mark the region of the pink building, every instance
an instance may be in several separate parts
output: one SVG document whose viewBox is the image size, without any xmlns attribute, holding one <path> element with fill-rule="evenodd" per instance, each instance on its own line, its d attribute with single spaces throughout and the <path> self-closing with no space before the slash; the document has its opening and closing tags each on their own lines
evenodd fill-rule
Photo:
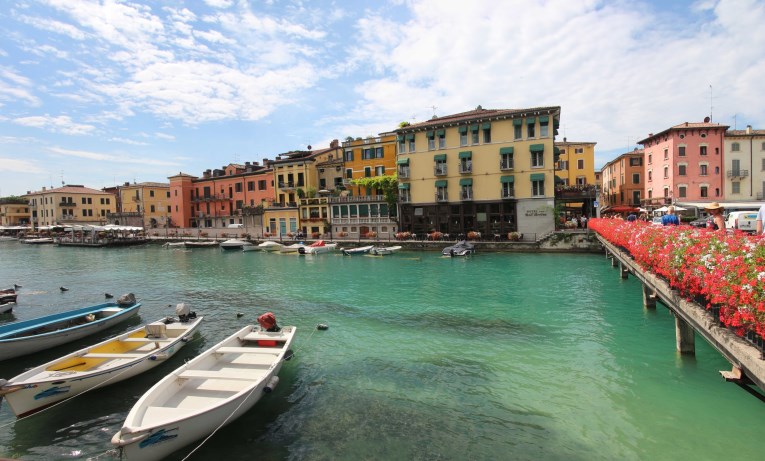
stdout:
<svg viewBox="0 0 765 461">
<path fill-rule="evenodd" d="M 728 126 L 711 123 L 707 117 L 703 123 L 685 123 L 671 127 L 657 134 L 651 134 L 645 139 L 638 142 L 644 146 L 645 156 L 644 168 L 645 174 L 645 205 L 660 205 L 678 202 L 706 202 L 721 201 L 724 197 L 724 135 Z"/>
</svg>

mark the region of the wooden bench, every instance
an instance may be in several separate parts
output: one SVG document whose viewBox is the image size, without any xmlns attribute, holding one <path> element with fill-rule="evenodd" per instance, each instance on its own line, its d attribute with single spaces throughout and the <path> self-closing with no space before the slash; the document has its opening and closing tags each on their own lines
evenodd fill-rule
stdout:
<svg viewBox="0 0 765 461">
<path fill-rule="evenodd" d="M 147 356 L 147 354 L 129 353 L 86 353 L 82 358 L 102 358 L 125 359 L 133 359 L 145 357 Z"/>
<path fill-rule="evenodd" d="M 244 380 L 253 381 L 259 379 L 253 375 L 253 373 L 244 373 L 230 374 L 226 371 L 210 370 L 186 370 L 178 375 L 179 378 L 192 379 L 190 378 L 212 379 L 235 380 Z M 249 372 L 250 370 L 245 371 Z"/>
<path fill-rule="evenodd" d="M 174 339 L 164 338 L 126 338 L 121 340 L 121 341 L 128 342 L 142 342 L 146 343 L 153 342 L 170 342 L 174 341 Z"/>
<path fill-rule="evenodd" d="M 231 353 L 258 354 L 270 354 L 275 355 L 279 354 L 283 350 L 280 348 L 265 348 L 243 347 L 219 347 L 213 352 L 222 354 Z"/>
<path fill-rule="evenodd" d="M 261 333 L 253 332 L 255 333 L 250 333 L 246 335 L 241 339 L 245 341 L 251 341 L 266 340 L 286 342 L 288 339 L 288 337 L 282 334 L 276 334 L 272 335 Z"/>
</svg>

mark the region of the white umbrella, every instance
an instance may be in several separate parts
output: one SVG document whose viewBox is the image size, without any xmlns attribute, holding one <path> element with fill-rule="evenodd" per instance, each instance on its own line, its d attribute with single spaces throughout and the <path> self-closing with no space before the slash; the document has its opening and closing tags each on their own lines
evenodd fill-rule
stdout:
<svg viewBox="0 0 765 461">
<path fill-rule="evenodd" d="M 675 206 L 675 210 L 678 211 L 686 211 L 687 209 L 683 207 L 677 206 Z"/>
<path fill-rule="evenodd" d="M 666 212 L 668 210 L 667 206 L 664 206 L 655 210 L 653 211 L 658 212 Z"/>
</svg>

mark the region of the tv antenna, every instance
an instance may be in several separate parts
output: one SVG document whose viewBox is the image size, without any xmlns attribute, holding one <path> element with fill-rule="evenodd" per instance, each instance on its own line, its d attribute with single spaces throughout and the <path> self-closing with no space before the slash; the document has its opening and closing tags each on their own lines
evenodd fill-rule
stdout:
<svg viewBox="0 0 765 461">
<path fill-rule="evenodd" d="M 436 117 L 436 112 L 437 106 L 430 106 L 429 108 L 431 109 L 433 113 L 433 117 Z"/>
<path fill-rule="evenodd" d="M 710 93 L 710 122 L 712 122 L 713 118 L 712 116 L 713 112 L 713 89 L 711 84 L 709 85 Z"/>
</svg>

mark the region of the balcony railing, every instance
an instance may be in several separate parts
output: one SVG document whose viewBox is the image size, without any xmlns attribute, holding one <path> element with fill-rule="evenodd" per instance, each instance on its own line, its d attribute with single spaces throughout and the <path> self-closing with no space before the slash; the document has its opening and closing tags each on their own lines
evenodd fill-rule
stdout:
<svg viewBox="0 0 765 461">
<path fill-rule="evenodd" d="M 512 159 L 509 159 L 505 160 L 501 160 L 500 163 L 500 170 L 510 170 L 514 169 L 514 163 Z"/>
<path fill-rule="evenodd" d="M 398 170 L 398 177 L 401 178 L 409 178 L 410 176 L 410 168 L 408 167 L 399 167 Z"/>
<path fill-rule="evenodd" d="M 294 189 L 295 187 L 295 183 L 293 182 L 280 182 L 279 181 L 278 186 L 280 189 Z"/>
<path fill-rule="evenodd" d="M 400 194 L 399 197 L 400 202 L 403 203 L 410 203 L 411 201 L 411 196 L 408 194 Z"/>
<path fill-rule="evenodd" d="M 134 202 L 139 202 L 141 201 L 140 197 L 133 196 L 132 198 L 131 196 L 131 200 Z"/>
<path fill-rule="evenodd" d="M 344 203 L 367 202 L 384 202 L 386 198 L 382 195 L 373 195 L 367 196 L 361 195 L 359 196 L 345 196 L 329 197 L 329 203 Z"/>
<path fill-rule="evenodd" d="M 76 207 L 77 205 L 76 203 L 70 202 L 60 202 L 59 205 L 59 207 Z"/>
<path fill-rule="evenodd" d="M 447 166 L 445 165 L 436 165 L 434 168 L 434 175 L 437 176 L 443 176 L 447 175 Z"/>
<path fill-rule="evenodd" d="M 473 200 L 473 193 L 472 189 L 465 189 L 461 191 L 461 198 L 462 200 L 471 201 Z"/>
<path fill-rule="evenodd" d="M 747 170 L 727 170 L 727 172 L 726 176 L 729 178 L 744 178 L 749 176 L 749 171 Z"/>
<path fill-rule="evenodd" d="M 213 201 L 225 201 L 230 200 L 230 197 L 224 194 L 211 194 L 213 195 L 208 195 L 198 196 L 192 199 L 192 202 Z"/>
<path fill-rule="evenodd" d="M 501 192 L 501 198 L 504 199 L 510 199 L 514 198 L 514 188 L 510 188 L 512 189 L 503 189 Z"/>
<path fill-rule="evenodd" d="M 396 223 L 396 220 L 389 217 L 349 217 L 339 218 L 336 217 L 332 218 L 332 225 L 347 225 L 380 224 L 392 224 Z"/>
<path fill-rule="evenodd" d="M 463 174 L 468 173 L 472 173 L 472 164 L 470 164 L 460 163 L 458 169 L 459 173 Z"/>
<path fill-rule="evenodd" d="M 437 202 L 443 202 L 448 201 L 448 192 L 445 190 L 440 190 L 442 191 L 437 191 L 435 195 L 435 198 Z"/>
</svg>

